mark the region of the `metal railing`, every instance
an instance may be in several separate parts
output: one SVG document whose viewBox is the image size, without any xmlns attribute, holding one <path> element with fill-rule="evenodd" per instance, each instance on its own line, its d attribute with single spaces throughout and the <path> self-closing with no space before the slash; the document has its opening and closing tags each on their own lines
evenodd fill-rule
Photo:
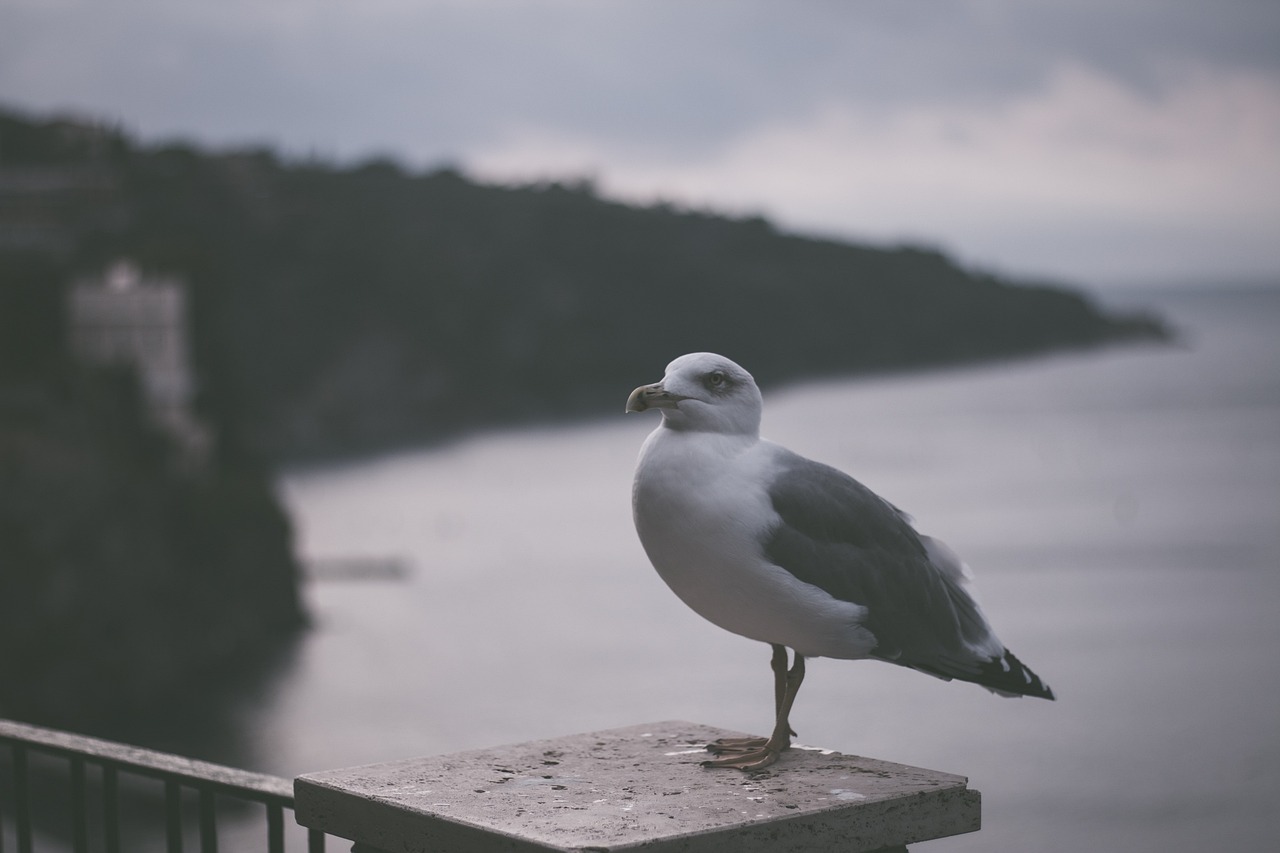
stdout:
<svg viewBox="0 0 1280 853">
<path fill-rule="evenodd" d="M 121 794 L 122 778 L 140 777 L 162 782 L 166 850 L 170 853 L 182 853 L 192 798 L 195 803 L 200 853 L 216 853 L 218 846 L 218 804 L 224 800 L 265 806 L 266 849 L 272 853 L 285 852 L 285 811 L 294 809 L 293 784 L 289 780 L 112 742 L 0 719 L 0 748 L 9 746 L 11 803 L 0 801 L 0 853 L 5 853 L 6 834 L 15 843 L 17 853 L 33 853 L 33 815 L 38 804 L 32 778 L 32 758 L 47 756 L 66 764 L 69 783 L 63 789 L 69 804 L 71 849 L 79 853 L 95 850 L 116 853 L 133 846 L 122 847 Z M 316 830 L 306 830 L 308 852 L 323 853 L 326 835 Z M 13 821 L 11 830 L 3 826 L 6 818 Z"/>
</svg>

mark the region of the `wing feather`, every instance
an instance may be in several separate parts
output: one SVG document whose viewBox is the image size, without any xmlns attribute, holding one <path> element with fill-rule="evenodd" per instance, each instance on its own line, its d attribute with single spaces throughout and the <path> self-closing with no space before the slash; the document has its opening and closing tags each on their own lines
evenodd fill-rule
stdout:
<svg viewBox="0 0 1280 853">
<path fill-rule="evenodd" d="M 928 541 L 913 529 L 907 515 L 843 472 L 784 450 L 779 456 L 780 470 L 768 489 L 771 502 L 781 520 L 767 539 L 766 554 L 772 562 L 836 598 L 867 607 L 864 625 L 878 640 L 873 656 L 947 677 L 975 678 L 990 655 L 976 652 L 993 646 L 990 628 L 976 602 L 962 586 L 962 577 L 932 563 Z"/>
</svg>

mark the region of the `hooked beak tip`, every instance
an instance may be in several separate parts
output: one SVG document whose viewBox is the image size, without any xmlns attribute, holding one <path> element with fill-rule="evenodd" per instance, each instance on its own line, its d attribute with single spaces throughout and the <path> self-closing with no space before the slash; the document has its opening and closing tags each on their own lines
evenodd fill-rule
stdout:
<svg viewBox="0 0 1280 853">
<path fill-rule="evenodd" d="M 646 411 L 652 408 L 675 409 L 679 401 L 687 398 L 677 394 L 672 394 L 662 387 L 661 382 L 636 388 L 629 396 L 626 405 L 625 412 L 629 413 Z"/>
<path fill-rule="evenodd" d="M 625 408 L 625 413 L 643 412 L 649 408 L 649 403 L 645 400 L 646 392 L 650 390 L 650 386 L 643 386 L 635 389 L 629 396 Z"/>
</svg>

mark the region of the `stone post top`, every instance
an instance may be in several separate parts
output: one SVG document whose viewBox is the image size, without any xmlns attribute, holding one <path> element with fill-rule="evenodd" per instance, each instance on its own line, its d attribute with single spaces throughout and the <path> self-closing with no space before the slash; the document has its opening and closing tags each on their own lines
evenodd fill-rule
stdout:
<svg viewBox="0 0 1280 853">
<path fill-rule="evenodd" d="M 741 735 L 695 723 L 667 721 L 518 744 L 303 775 L 294 782 L 298 823 L 358 842 L 359 848 L 404 853 L 411 851 L 625 851 L 642 847 L 650 853 L 716 851 L 871 851 L 979 829 L 981 795 L 968 789 L 965 777 L 821 749 L 795 746 L 770 768 L 754 773 L 701 767 L 706 741 Z"/>
</svg>

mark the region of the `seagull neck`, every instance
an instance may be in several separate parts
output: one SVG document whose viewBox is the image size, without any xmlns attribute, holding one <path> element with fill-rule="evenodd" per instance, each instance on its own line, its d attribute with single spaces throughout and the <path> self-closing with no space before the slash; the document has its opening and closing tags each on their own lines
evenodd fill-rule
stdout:
<svg viewBox="0 0 1280 853">
<path fill-rule="evenodd" d="M 740 452 L 758 443 L 760 439 L 758 432 L 740 432 L 692 427 L 686 423 L 677 424 L 670 421 L 664 421 L 659 431 L 672 439 L 714 439 L 713 445 L 731 453 Z"/>
<path fill-rule="evenodd" d="M 690 434 L 706 434 L 722 436 L 732 439 L 740 439 L 752 443 L 760 439 L 758 419 L 748 423 L 738 424 L 728 418 L 702 418 L 694 419 L 686 417 L 682 413 L 664 411 L 661 426 L 675 433 Z"/>
</svg>

